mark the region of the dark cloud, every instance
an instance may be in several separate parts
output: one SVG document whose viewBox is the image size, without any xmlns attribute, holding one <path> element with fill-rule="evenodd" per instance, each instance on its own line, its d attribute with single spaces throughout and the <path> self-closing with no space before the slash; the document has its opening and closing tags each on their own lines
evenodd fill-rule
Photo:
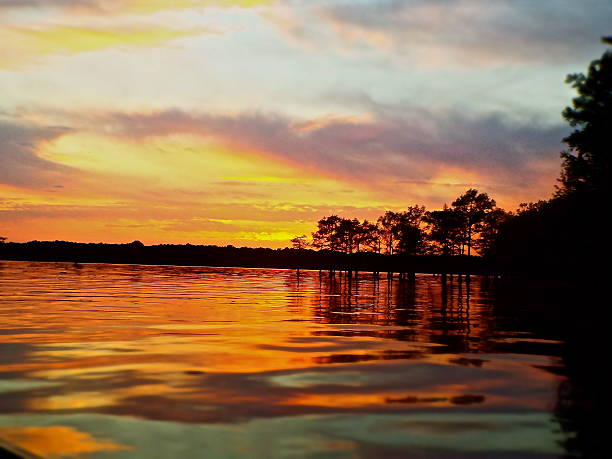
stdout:
<svg viewBox="0 0 612 459">
<path fill-rule="evenodd" d="M 137 210 L 116 204 L 112 206 L 84 205 L 38 204 L 26 202 L 18 200 L 6 200 L 0 212 L 0 222 L 13 222 L 22 219 L 58 218 L 107 217 L 111 218 L 117 215 L 127 216 L 134 215 Z"/>
<path fill-rule="evenodd" d="M 561 140 L 568 132 L 564 125 L 540 125 L 535 121 L 519 123 L 497 113 L 479 115 L 454 111 L 433 111 L 402 104 L 395 106 L 386 106 L 365 101 L 362 106 L 374 115 L 361 121 L 341 119 L 310 123 L 262 113 L 250 113 L 233 116 L 213 114 L 192 114 L 180 111 L 166 111 L 150 114 L 134 114 L 114 113 L 94 122 L 117 135 L 135 138 L 183 133 L 190 133 L 213 138 L 250 151 L 266 152 L 276 157 L 290 160 L 304 167 L 365 181 L 384 178 L 390 181 L 427 182 L 441 170 L 452 167 L 473 172 L 501 186 L 521 187 L 540 178 L 541 171 L 537 165 L 544 163 L 556 166 L 562 145 Z"/>
<path fill-rule="evenodd" d="M 364 45 L 389 47 L 400 53 L 402 58 L 412 61 L 428 61 L 436 65 L 452 64 L 475 65 L 508 64 L 520 62 L 567 62 L 596 54 L 600 36 L 610 34 L 610 19 L 612 15 L 612 3 L 606 0 L 586 0 L 579 2 L 564 0 L 502 0 L 494 2 L 487 0 L 374 0 L 370 1 L 333 2 L 319 1 L 306 3 L 300 2 L 302 12 L 293 16 L 296 22 L 292 30 L 296 38 L 329 47 L 329 34 L 344 41 L 345 46 L 361 49 Z"/>
<path fill-rule="evenodd" d="M 14 186 L 30 188 L 41 188 L 57 186 L 71 169 L 37 156 L 36 149 L 39 144 L 52 140 L 67 132 L 67 128 L 62 127 L 42 126 L 26 123 L 11 121 L 0 120 L 0 183 Z"/>
</svg>

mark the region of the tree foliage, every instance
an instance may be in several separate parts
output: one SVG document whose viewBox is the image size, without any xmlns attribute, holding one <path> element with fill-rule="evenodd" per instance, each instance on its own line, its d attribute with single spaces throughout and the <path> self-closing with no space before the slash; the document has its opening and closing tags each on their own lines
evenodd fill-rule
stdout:
<svg viewBox="0 0 612 459">
<path fill-rule="evenodd" d="M 444 255 L 455 255 L 460 253 L 462 236 L 461 231 L 461 222 L 458 213 L 454 210 L 444 205 L 444 209 L 427 212 L 425 220 L 428 226 L 428 238 L 431 244 L 430 248 L 433 253 Z"/>
<path fill-rule="evenodd" d="M 506 222 L 513 218 L 513 214 L 500 208 L 495 208 L 486 214 L 480 225 L 480 230 L 478 238 L 474 241 L 474 245 L 480 254 L 487 254 L 491 249 L 497 240 L 500 230 Z"/>
<path fill-rule="evenodd" d="M 452 205 L 459 221 L 462 246 L 467 246 L 467 256 L 471 255 L 471 248 L 472 250 L 474 236 L 479 233 L 484 229 L 484 224 L 488 214 L 492 212 L 497 203 L 485 193 L 480 193 L 475 189 L 469 189 L 454 201 Z"/>
<path fill-rule="evenodd" d="M 301 235 L 291 239 L 292 246 L 294 249 L 301 250 L 305 249 L 309 247 L 309 244 L 308 239 L 306 235 Z"/>
<path fill-rule="evenodd" d="M 609 201 L 611 184 L 612 128 L 612 49 L 607 49 L 602 56 L 591 63 L 586 74 L 578 73 L 569 75 L 566 80 L 579 94 L 563 112 L 564 117 L 575 130 L 563 140 L 569 149 L 561 154 L 563 161 L 559 187 L 555 196 L 549 200 L 521 204 L 514 214 L 498 208 L 494 200 L 475 189 L 469 189 L 440 210 L 427 211 L 421 206 L 412 206 L 403 212 L 387 211 L 374 223 L 345 219 L 335 216 L 327 217 L 319 221 L 319 230 L 312 235 L 317 247 L 350 252 L 354 250 L 368 250 L 390 254 L 413 254 L 429 253 L 447 255 L 472 255 L 473 251 L 489 257 L 510 269 L 560 269 L 557 267 L 580 266 L 587 268 L 601 262 L 609 247 L 610 219 L 603 210 Z M 602 41 L 612 46 L 612 36 Z"/>
<path fill-rule="evenodd" d="M 396 245 L 396 241 L 395 237 L 397 233 L 397 227 L 399 226 L 401 219 L 399 212 L 387 211 L 384 215 L 380 216 L 377 221 L 379 227 L 383 242 L 387 254 L 393 254 Z"/>
<path fill-rule="evenodd" d="M 612 49 L 607 49 L 601 58 L 592 61 L 586 74 L 578 73 L 569 75 L 566 80 L 579 94 L 563 112 L 564 117 L 574 129 L 564 140 L 569 149 L 561 154 L 563 161 L 559 187 L 555 196 L 550 200 L 520 205 L 515 216 L 504 221 L 494 241 L 487 250 L 488 255 L 512 269 L 569 270 L 591 271 L 605 260 L 609 251 L 610 219 L 604 210 L 609 201 L 611 180 L 610 167 L 612 146 Z M 603 38 L 604 43 L 612 45 L 612 38 Z"/>
<path fill-rule="evenodd" d="M 379 232 L 382 238 L 387 254 L 401 253 L 410 254 L 417 254 L 421 252 L 423 248 L 424 234 L 422 228 L 423 218 L 425 214 L 425 206 L 414 205 L 408 207 L 406 211 L 398 212 L 388 211 L 378 219 Z"/>
<path fill-rule="evenodd" d="M 314 248 L 336 251 L 340 249 L 340 240 L 338 232 L 342 219 L 336 215 L 332 215 L 321 219 L 317 222 L 317 231 L 312 233 L 312 244 Z"/>
<path fill-rule="evenodd" d="M 368 220 L 364 220 L 361 224 L 357 242 L 357 251 L 367 250 L 373 252 L 380 253 L 382 245 L 382 234 L 380 229 L 376 223 L 370 222 Z"/>
<path fill-rule="evenodd" d="M 609 193 L 611 178 L 612 134 L 612 49 L 607 49 L 601 58 L 591 62 L 586 75 L 579 73 L 568 75 L 566 82 L 576 89 L 578 96 L 573 99 L 571 107 L 567 107 L 563 112 L 564 117 L 575 130 L 564 140 L 570 149 L 562 153 L 563 163 L 560 181 L 562 186 L 558 191 L 558 195 L 584 191 L 601 191 Z M 612 37 L 602 38 L 602 42 L 612 46 Z"/>
<path fill-rule="evenodd" d="M 424 206 L 415 205 L 407 207 L 405 211 L 386 211 L 375 223 L 365 220 L 361 222 L 355 218 L 350 219 L 333 215 L 320 219 L 317 223 L 317 231 L 312 233 L 312 246 L 318 249 L 350 253 L 368 251 L 379 253 L 413 255 L 432 253 L 447 255 L 463 254 L 466 248 L 469 256 L 473 247 L 481 253 L 489 247 L 503 221 L 511 215 L 495 207 L 495 201 L 486 194 L 474 189 L 469 189 L 455 200 L 451 209 L 445 205 L 442 210 L 426 211 Z M 301 236 L 291 241 L 294 246 L 306 236 Z"/>
</svg>

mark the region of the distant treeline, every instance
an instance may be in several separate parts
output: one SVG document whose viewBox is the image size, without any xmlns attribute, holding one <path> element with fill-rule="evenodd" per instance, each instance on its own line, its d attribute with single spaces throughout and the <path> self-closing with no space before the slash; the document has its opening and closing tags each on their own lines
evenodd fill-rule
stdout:
<svg viewBox="0 0 612 459">
<path fill-rule="evenodd" d="M 78 243 L 61 241 L 34 241 L 23 243 L 5 243 L 0 245 L 0 259 L 9 260 L 50 261 L 62 262 L 172 265 L 234 267 L 247 267 L 353 271 L 408 273 L 461 273 L 486 274 L 496 272 L 495 268 L 489 265 L 486 260 L 478 257 L 453 257 L 428 255 L 422 256 L 388 255 L 373 253 L 359 253 L 347 254 L 325 250 L 296 249 L 288 248 L 280 249 L 237 247 L 229 246 L 222 247 L 199 245 L 158 245 L 146 246 L 138 241 L 126 244 Z"/>
</svg>

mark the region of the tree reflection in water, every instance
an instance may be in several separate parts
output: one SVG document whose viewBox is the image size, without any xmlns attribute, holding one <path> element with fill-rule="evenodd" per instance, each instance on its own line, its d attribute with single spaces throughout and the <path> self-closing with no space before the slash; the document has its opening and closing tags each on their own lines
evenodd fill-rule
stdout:
<svg viewBox="0 0 612 459">
<path fill-rule="evenodd" d="M 161 435 L 193 453 L 204 443 L 222 457 L 237 448 L 274 450 L 295 441 L 329 454 L 339 437 L 345 440 L 341 457 L 405 457 L 409 455 L 435 454 L 427 457 L 558 457 L 564 453 L 595 457 L 603 428 L 594 415 L 603 413 L 603 380 L 598 374 L 605 322 L 595 311 L 604 303 L 589 282 L 532 281 L 450 275 L 382 276 L 300 271 L 226 268 L 56 264 L 13 262 L 0 264 L 1 368 L 0 438 L 19 440 L 24 448 L 34 448 L 47 427 L 64 426 L 78 433 L 65 448 L 82 448 L 84 439 L 132 448 L 112 450 L 119 458 L 151 451 L 151 439 Z"/>
<path fill-rule="evenodd" d="M 558 388 L 553 413 L 566 436 L 563 445 L 569 457 L 602 457 L 605 419 L 601 350 L 608 348 L 605 342 L 607 324 L 597 313 L 604 303 L 601 284 L 595 280 L 588 282 L 588 290 L 580 286 L 587 282 L 548 280 L 511 279 L 496 277 L 455 275 L 417 276 L 415 280 L 399 277 L 377 276 L 367 273 L 351 276 L 336 272 L 319 276 L 319 292 L 312 306 L 319 321 L 328 324 L 373 325 L 377 328 L 359 328 L 318 332 L 330 336 L 367 336 L 394 340 L 441 344 L 432 348 L 427 353 L 475 354 L 474 358 L 460 357 L 451 361 L 456 364 L 480 368 L 487 359 L 477 358 L 478 354 L 548 355 L 552 363 L 536 367 L 564 378 Z M 335 363 L 397 358 L 402 359 L 424 357 L 422 350 L 384 355 L 336 355 L 320 359 L 318 363 Z M 390 403 L 423 403 L 423 398 L 408 396 L 403 398 L 386 400 Z M 288 283 L 298 292 L 299 284 L 288 279 Z M 465 402 L 482 402 L 478 395 L 469 399 Z M 515 339 L 520 335 L 537 337 L 537 339 Z"/>
</svg>

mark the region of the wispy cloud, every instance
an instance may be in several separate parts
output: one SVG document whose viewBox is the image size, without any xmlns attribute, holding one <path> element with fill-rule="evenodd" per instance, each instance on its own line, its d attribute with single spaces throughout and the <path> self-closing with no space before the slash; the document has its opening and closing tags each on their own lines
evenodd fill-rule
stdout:
<svg viewBox="0 0 612 459">
<path fill-rule="evenodd" d="M 0 69 L 18 70 L 29 65 L 41 62 L 44 57 L 50 55 L 69 55 L 112 48 L 126 50 L 139 47 L 155 47 L 174 39 L 213 32 L 208 29 L 198 27 L 182 30 L 153 25 L 146 26 L 110 27 L 81 27 L 61 25 L 40 25 L 24 27 L 8 27 L 0 28 L 0 41 L 4 44 L 0 51 Z"/>
<path fill-rule="evenodd" d="M 101 13 L 150 13 L 162 10 L 176 10 L 190 8 L 199 8 L 208 6 L 225 7 L 235 7 L 246 8 L 272 4 L 276 0 L 0 0 L 0 8 L 8 9 L 43 8 L 66 9 L 74 12 L 87 11 Z"/>
<path fill-rule="evenodd" d="M 47 143 L 70 131 L 63 127 L 41 126 L 30 123 L 13 120 L 4 120 L 0 117 L 0 184 L 21 187 L 38 189 L 60 185 L 72 172 L 70 168 L 41 158 L 38 154 L 38 150 Z"/>
<path fill-rule="evenodd" d="M 477 67 L 538 62 L 572 62 L 587 50 L 597 50 L 599 37 L 609 33 L 609 19 L 612 15 L 612 4 L 604 0 L 586 0 L 580 3 L 543 0 L 536 2 L 525 0 L 502 0 L 494 2 L 486 0 L 364 0 L 331 2 L 314 0 L 310 2 L 292 3 L 286 8 L 278 9 L 272 17 L 294 39 L 308 47 L 335 48 L 339 51 L 363 55 L 370 49 L 391 53 L 398 62 L 425 67 Z"/>
<path fill-rule="evenodd" d="M 189 113 L 175 110 L 149 113 L 116 113 L 100 115 L 92 121 L 114 135 L 135 139 L 187 133 L 214 139 L 236 149 L 267 155 L 299 165 L 304 168 L 365 182 L 386 183 L 397 181 L 417 183 L 436 180 L 442 172 L 451 168 L 475 174 L 487 183 L 518 190 L 531 183 L 539 185 L 543 167 L 547 173 L 556 168 L 562 139 L 568 129 L 561 125 L 539 125 L 535 122 L 517 123 L 498 113 L 478 114 L 453 111 L 433 111 L 404 104 L 386 106 L 370 102 L 365 105 L 371 112 L 370 117 L 327 119 L 323 122 L 298 120 L 278 115 L 259 113 L 246 113 L 234 115 L 207 113 Z"/>
<path fill-rule="evenodd" d="M 11 238 L 35 238 L 42 232 L 48 238 L 79 240 L 197 242 L 282 246 L 294 235 L 310 231 L 318 218 L 331 213 L 374 219 L 386 209 L 417 203 L 436 208 L 472 185 L 490 193 L 501 203 L 537 198 L 550 193 L 557 169 L 559 140 L 565 131 L 562 127 L 516 124 L 498 114 L 480 115 L 428 111 L 407 105 L 385 106 L 362 102 L 370 111 L 370 115 L 306 120 L 265 113 L 242 113 L 228 114 L 180 111 L 79 113 L 38 111 L 38 124 L 10 118 L 0 123 L 0 184 L 14 188 L 0 207 L 0 229 Z"/>
</svg>

